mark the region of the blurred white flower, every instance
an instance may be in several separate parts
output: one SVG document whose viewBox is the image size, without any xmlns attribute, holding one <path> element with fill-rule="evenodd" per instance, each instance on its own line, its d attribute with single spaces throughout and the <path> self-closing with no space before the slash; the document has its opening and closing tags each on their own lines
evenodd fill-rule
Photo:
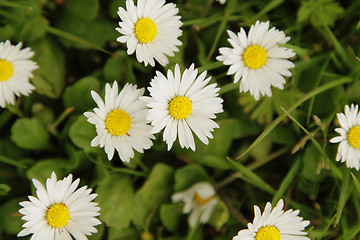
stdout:
<svg viewBox="0 0 360 240">
<path fill-rule="evenodd" d="M 33 57 L 34 53 L 30 48 L 21 49 L 23 43 L 19 42 L 16 46 L 12 45 L 8 39 L 5 43 L 3 42 L 0 43 L 0 106 L 4 108 L 8 104 L 14 105 L 15 101 L 15 95 L 18 96 L 22 95 L 27 96 L 36 88 L 29 82 L 29 78 L 33 77 L 32 71 L 38 68 L 37 64 L 28 58 Z"/>
<path fill-rule="evenodd" d="M 127 53 L 130 55 L 136 52 L 136 57 L 139 62 L 144 62 L 145 66 L 149 65 L 155 66 L 154 59 L 164 66 L 169 62 L 167 56 L 174 56 L 174 52 L 178 51 L 177 46 L 182 45 L 182 42 L 177 38 L 182 35 L 180 16 L 176 15 L 179 11 L 174 3 L 169 3 L 165 4 L 165 0 L 138 0 L 135 7 L 133 0 L 126 0 L 126 10 L 119 6 L 118 14 L 121 20 L 119 23 L 120 28 L 116 28 L 123 36 L 118 37 L 117 41 L 127 44 Z"/>
<path fill-rule="evenodd" d="M 272 96 L 271 86 L 283 89 L 285 82 L 284 76 L 290 77 L 292 74 L 288 69 L 295 66 L 292 62 L 285 59 L 295 56 L 293 50 L 285 47 L 281 47 L 277 44 L 283 44 L 289 41 L 291 37 L 286 37 L 285 33 L 274 28 L 269 29 L 269 21 L 265 22 L 261 22 L 257 21 L 253 26 L 252 24 L 247 37 L 243 27 L 237 35 L 229 30 L 227 32 L 229 36 L 228 42 L 232 45 L 233 48 L 223 47 L 219 49 L 220 55 L 216 59 L 223 62 L 226 65 L 230 65 L 227 75 L 231 75 L 235 74 L 234 79 L 234 83 L 238 82 L 241 78 L 240 87 L 240 92 L 249 92 L 257 101 L 261 95 L 265 95 Z"/>
<path fill-rule="evenodd" d="M 205 71 L 197 77 L 198 70 L 194 68 L 194 64 L 191 65 L 189 69 L 185 69 L 181 77 L 180 66 L 176 64 L 174 73 L 168 69 L 167 77 L 157 71 L 156 76 L 152 79 L 148 88 L 151 97 L 146 97 L 142 98 L 150 109 L 148 113 L 147 118 L 153 127 L 152 133 L 157 133 L 164 129 L 163 138 L 168 146 L 169 151 L 178 135 L 181 148 L 190 148 L 195 151 L 195 144 L 192 130 L 204 144 L 208 144 L 208 138 L 213 138 L 211 133 L 214 128 L 219 128 L 218 124 L 212 120 L 216 118 L 215 114 L 223 111 L 222 104 L 223 100 L 218 95 L 219 89 L 215 83 L 206 86 L 212 77 L 205 79 L 207 72 Z"/>
<path fill-rule="evenodd" d="M 98 194 L 90 194 L 92 190 L 85 186 L 77 190 L 76 189 L 81 179 L 78 179 L 72 182 L 72 174 L 62 180 L 57 181 L 56 173 L 52 172 L 51 177 L 46 180 L 46 188 L 37 180 L 33 178 L 33 184 L 37 190 L 36 193 L 38 198 L 31 196 L 28 197 L 30 201 L 25 201 L 18 203 L 23 207 L 18 211 L 24 216 L 21 218 L 27 222 L 23 225 L 24 229 L 18 233 L 18 237 L 20 237 L 32 234 L 31 240 L 58 240 L 87 239 L 86 235 L 90 235 L 97 232 L 97 229 L 93 227 L 102 223 L 95 217 L 100 215 L 98 212 L 100 209 L 95 202 L 91 202 Z"/>
<path fill-rule="evenodd" d="M 331 143 L 340 143 L 338 147 L 338 151 L 336 157 L 336 161 L 346 162 L 346 166 L 349 168 L 354 168 L 359 171 L 360 155 L 360 114 L 358 111 L 359 106 L 352 104 L 350 108 L 347 104 L 345 107 L 345 113 L 337 113 L 337 117 L 340 124 L 341 128 L 337 128 L 334 130 L 340 134 L 340 136 L 335 137 L 330 140 Z"/>
<path fill-rule="evenodd" d="M 273 210 L 269 201 L 266 205 L 263 213 L 262 214 L 258 206 L 254 206 L 255 217 L 254 218 L 253 223 L 248 223 L 248 229 L 240 230 L 237 236 L 233 237 L 233 240 L 278 240 L 282 239 L 293 240 L 311 240 L 303 235 L 307 235 L 307 232 L 303 232 L 306 226 L 310 225 L 310 222 L 297 215 L 301 212 L 299 210 L 295 210 L 295 211 L 291 209 L 284 212 L 283 208 L 285 204 L 281 198 Z"/>
<path fill-rule="evenodd" d="M 105 103 L 96 92 L 91 91 L 91 95 L 98 106 L 98 108 L 94 108 L 94 112 L 85 112 L 84 115 L 88 118 L 88 122 L 94 124 L 98 135 L 92 140 L 91 145 L 94 147 L 100 145 L 100 147 L 105 147 L 105 151 L 109 160 L 113 158 L 115 149 L 117 150 L 121 160 L 128 163 L 134 156 L 134 149 L 142 154 L 144 149 L 148 149 L 153 145 L 152 140 L 155 137 L 150 132 L 152 128 L 147 122 L 146 117 L 148 110 L 145 103 L 138 98 L 143 95 L 145 88 L 137 89 L 137 86 L 127 83 L 122 90 L 118 94 L 118 85 L 115 80 L 112 89 L 108 83 L 105 85 Z"/>
<path fill-rule="evenodd" d="M 207 223 L 209 220 L 217 203 L 216 194 L 215 190 L 211 184 L 207 182 L 200 182 L 195 184 L 191 188 L 181 192 L 178 192 L 172 195 L 172 202 L 177 203 L 181 201 L 185 202 L 184 203 L 183 212 L 184 214 L 190 213 L 188 220 L 189 226 L 194 227 L 201 214 L 200 223 Z"/>
<path fill-rule="evenodd" d="M 217 0 L 221 5 L 222 3 L 222 5 L 226 3 L 226 0 Z"/>
</svg>

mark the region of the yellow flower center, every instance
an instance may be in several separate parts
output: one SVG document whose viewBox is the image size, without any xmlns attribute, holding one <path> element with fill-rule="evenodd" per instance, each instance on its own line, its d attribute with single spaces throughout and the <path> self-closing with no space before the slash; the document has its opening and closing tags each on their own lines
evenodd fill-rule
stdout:
<svg viewBox="0 0 360 240">
<path fill-rule="evenodd" d="M 157 27 L 155 23 L 152 19 L 148 18 L 141 18 L 136 22 L 135 27 L 135 35 L 139 42 L 142 43 L 148 43 L 152 41 L 156 36 L 157 34 Z"/>
<path fill-rule="evenodd" d="M 65 204 L 61 203 L 59 204 L 53 204 L 48 210 L 46 214 L 46 219 L 49 225 L 55 228 L 61 228 L 65 226 L 68 222 L 70 218 L 70 214 Z"/>
<path fill-rule="evenodd" d="M 0 60 L 0 81 L 5 81 L 9 79 L 13 74 L 13 68 L 12 64 L 9 61 L 5 60 Z"/>
<path fill-rule="evenodd" d="M 113 135 L 120 136 L 126 133 L 127 133 L 130 128 L 131 124 L 131 118 L 125 111 L 118 109 L 109 113 L 105 121 L 106 127 L 109 133 Z"/>
<path fill-rule="evenodd" d="M 263 66 L 265 63 L 267 59 L 267 55 L 266 50 L 262 47 L 260 46 L 254 45 L 245 49 L 244 53 L 243 54 L 243 60 L 245 65 L 249 68 L 253 69 L 257 69 Z"/>
<path fill-rule="evenodd" d="M 280 232 L 279 231 L 276 227 L 272 226 L 267 226 L 259 229 L 257 233 L 256 232 L 255 240 L 280 240 L 281 238 Z"/>
<path fill-rule="evenodd" d="M 204 199 L 196 192 L 194 197 L 196 202 L 202 205 L 204 205 L 210 201 L 214 198 L 214 196 Z"/>
<path fill-rule="evenodd" d="M 349 130 L 347 135 L 347 139 L 350 145 L 354 147 L 355 148 L 360 149 L 360 126 L 354 126 Z"/>
<path fill-rule="evenodd" d="M 177 96 L 170 101 L 169 106 L 169 112 L 171 116 L 178 120 L 187 118 L 191 113 L 192 111 L 192 102 L 189 98 L 182 96 Z"/>
</svg>

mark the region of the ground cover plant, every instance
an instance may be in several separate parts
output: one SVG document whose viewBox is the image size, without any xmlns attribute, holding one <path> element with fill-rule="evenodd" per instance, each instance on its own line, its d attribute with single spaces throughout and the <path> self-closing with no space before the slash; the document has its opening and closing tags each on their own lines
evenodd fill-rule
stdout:
<svg viewBox="0 0 360 240">
<path fill-rule="evenodd" d="M 359 112 L 360 86 L 359 1 L 311 0 L 298 1 L 192 0 L 167 1 L 163 0 L 0 0 L 0 239 L 56 239 L 151 240 L 254 239 L 259 240 L 360 239 L 360 116 Z"/>
</svg>

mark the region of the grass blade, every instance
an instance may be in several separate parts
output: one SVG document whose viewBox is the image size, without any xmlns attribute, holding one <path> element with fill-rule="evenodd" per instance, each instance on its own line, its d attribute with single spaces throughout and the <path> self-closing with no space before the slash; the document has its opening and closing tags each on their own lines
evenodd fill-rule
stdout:
<svg viewBox="0 0 360 240">
<path fill-rule="evenodd" d="M 245 176 L 249 181 L 252 184 L 269 193 L 274 194 L 276 193 L 275 189 L 273 188 L 261 178 L 252 171 L 244 166 L 240 163 L 228 157 L 227 158 L 227 159 L 232 166 L 239 172 Z"/>
<path fill-rule="evenodd" d="M 350 171 L 347 167 L 345 170 L 344 176 L 341 187 L 339 199 L 337 208 L 336 213 L 336 217 L 334 221 L 334 226 L 335 226 L 339 223 L 343 210 L 348 199 L 353 188 L 353 187 L 350 183 Z"/>
<path fill-rule="evenodd" d="M 288 110 L 290 113 L 302 104 L 311 98 L 327 90 L 340 85 L 351 82 L 353 80 L 349 77 L 344 77 L 334 81 L 330 82 L 319 87 L 313 90 L 305 95 L 300 99 Z M 244 152 L 235 159 L 236 160 L 240 159 L 248 153 L 267 136 L 270 132 L 286 118 L 286 114 L 284 113 L 276 118 L 258 137 Z"/>
<path fill-rule="evenodd" d="M 56 28 L 49 26 L 46 29 L 48 33 L 64 38 L 82 45 L 95 49 L 108 54 L 111 55 L 113 55 L 114 54 L 100 47 L 85 40 L 79 37 L 72 34 L 68 33 Z"/>
<path fill-rule="evenodd" d="M 334 164 L 317 141 L 308 130 L 299 123 L 295 118 L 291 116 L 289 112 L 287 111 L 282 107 L 280 107 L 288 117 L 304 131 L 307 135 L 314 145 L 319 151 L 327 160 L 330 166 L 331 166 L 331 170 L 335 176 L 337 176 L 338 179 L 342 180 L 343 176 L 341 172 Z"/>
<path fill-rule="evenodd" d="M 288 188 L 292 182 L 299 172 L 302 166 L 302 161 L 300 157 L 298 157 L 285 177 L 281 183 L 279 187 L 272 200 L 272 205 L 274 205 L 281 199 Z"/>
</svg>

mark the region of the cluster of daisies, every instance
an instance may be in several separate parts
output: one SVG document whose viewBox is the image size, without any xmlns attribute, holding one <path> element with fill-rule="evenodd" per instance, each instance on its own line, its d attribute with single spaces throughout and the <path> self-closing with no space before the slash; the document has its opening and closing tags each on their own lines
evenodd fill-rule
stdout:
<svg viewBox="0 0 360 240">
<path fill-rule="evenodd" d="M 223 112 L 223 100 L 219 96 L 219 89 L 216 83 L 209 84 L 211 79 L 205 71 L 200 74 L 193 64 L 182 72 L 177 63 L 173 70 L 169 69 L 166 75 L 158 71 L 151 80 L 148 88 L 149 96 L 144 96 L 145 89 L 127 83 L 120 91 L 116 81 L 111 85 L 106 83 L 104 100 L 93 90 L 91 94 L 98 107 L 84 114 L 90 123 L 95 124 L 97 135 L 91 142 L 91 146 L 104 148 L 109 160 L 113 158 L 116 150 L 121 160 L 128 163 L 134 156 L 134 150 L 141 153 L 151 147 L 156 134 L 163 131 L 163 138 L 169 151 L 177 138 L 181 147 L 195 150 L 194 134 L 206 145 L 213 136 L 212 132 L 220 126 L 214 121 L 216 114 Z M 53 172 L 51 176 L 46 182 L 46 189 L 38 180 L 32 179 L 38 198 L 29 195 L 29 201 L 21 202 L 20 212 L 26 222 L 18 236 L 33 234 L 31 239 L 86 239 L 86 236 L 98 231 L 93 227 L 101 223 L 97 218 L 100 208 L 92 201 L 96 196 L 85 186 L 77 190 L 79 179 L 72 181 L 72 174 L 59 181 Z M 216 59 L 229 67 L 227 74 L 234 75 L 234 83 L 240 81 L 240 92 L 249 92 L 257 100 L 262 96 L 272 96 L 271 87 L 283 89 L 286 82 L 285 78 L 293 74 L 288 70 L 296 65 L 287 59 L 295 56 L 293 50 L 280 46 L 291 39 L 282 31 L 270 27 L 270 23 L 257 21 L 250 29 L 248 35 L 242 27 L 238 33 L 228 30 L 230 47 L 223 47 L 219 49 L 220 54 Z M 182 42 L 178 38 L 182 35 L 179 11 L 174 3 L 167 3 L 163 0 L 138 0 L 136 6 L 133 0 L 126 0 L 126 9 L 119 7 L 118 14 L 121 20 L 117 29 L 122 35 L 116 40 L 126 44 L 128 55 L 135 53 L 137 60 L 145 65 L 155 66 L 155 61 L 164 66 L 169 63 L 168 56 L 174 56 Z M 280 200 L 274 208 L 268 202 L 262 214 L 258 206 L 254 206 L 255 216 L 253 222 L 248 224 L 248 229 L 240 231 L 232 240 L 249 239 L 263 240 L 294 239 L 308 239 L 304 230 L 310 223 L 298 216 L 299 211 L 288 210 L 284 212 L 284 201 Z M 15 96 L 27 95 L 35 89 L 30 80 L 33 71 L 39 67 L 30 59 L 34 54 L 29 48 L 21 49 L 22 43 L 11 45 L 10 41 L 0 43 L 0 106 L 5 108 L 7 104 L 15 104 Z M 346 162 L 348 167 L 359 170 L 360 156 L 360 116 L 357 105 L 345 106 L 345 114 L 341 113 L 337 115 L 341 127 L 334 130 L 341 135 L 330 139 L 331 144 L 340 142 L 336 161 Z M 218 202 L 215 189 L 209 182 L 199 182 L 187 190 L 173 194 L 172 199 L 173 203 L 184 202 L 183 213 L 189 213 L 189 224 L 192 228 L 197 222 L 204 223 L 208 221 Z"/>
</svg>

